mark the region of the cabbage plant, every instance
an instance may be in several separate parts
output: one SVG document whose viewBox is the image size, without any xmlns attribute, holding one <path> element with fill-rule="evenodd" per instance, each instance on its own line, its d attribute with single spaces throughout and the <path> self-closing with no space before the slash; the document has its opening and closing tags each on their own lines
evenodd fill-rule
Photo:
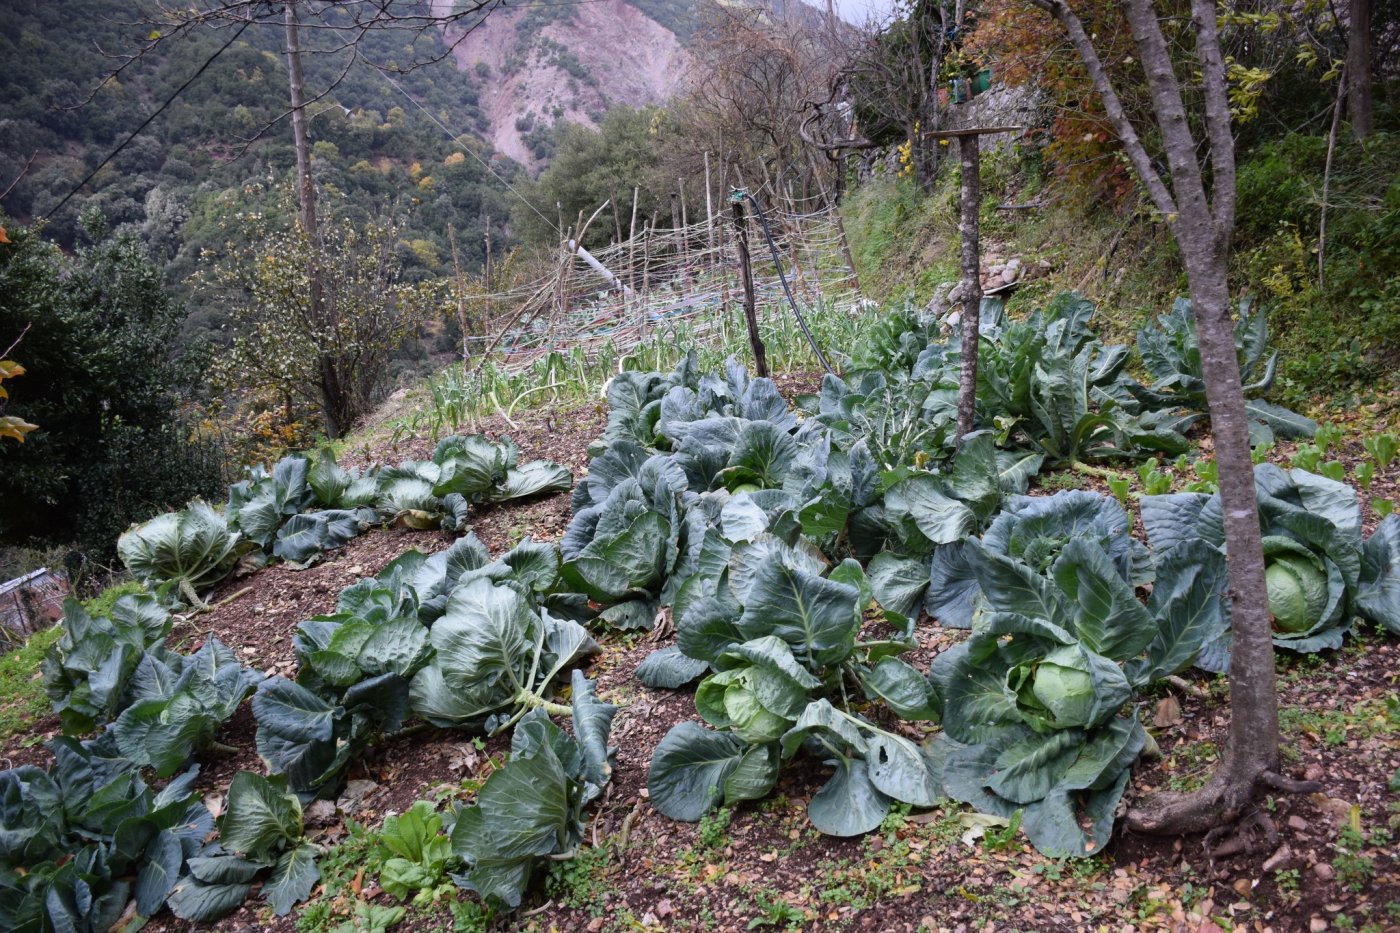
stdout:
<svg viewBox="0 0 1400 933">
<path fill-rule="evenodd" d="M 198 593 L 208 590 L 228 576 L 238 562 L 240 537 L 220 513 L 203 501 L 195 499 L 182 511 L 164 513 L 144 523 L 133 526 L 120 536 L 117 545 L 118 554 L 129 571 L 140 581 L 154 587 L 172 585 L 190 606 L 204 606 Z"/>
<path fill-rule="evenodd" d="M 539 460 L 519 464 L 519 448 L 509 437 L 495 442 L 480 435 L 454 436 L 441 439 L 429 461 L 405 461 L 396 467 L 385 467 L 378 472 L 376 506 L 386 518 L 406 527 L 421 530 L 440 528 L 449 531 L 465 530 L 471 504 L 502 501 L 570 490 L 573 478 L 567 469 L 551 461 Z"/>
<path fill-rule="evenodd" d="M 42 661 L 43 684 L 65 733 L 79 735 L 115 719 L 130 702 L 132 677 L 148 652 L 164 652 L 162 645 L 172 626 L 172 618 L 152 595 L 124 595 L 116 600 L 109 616 L 92 616 L 77 599 L 65 599 L 61 636 Z"/>
<path fill-rule="evenodd" d="M 986 529 L 979 546 L 987 552 L 1011 558 L 1045 575 L 1066 545 L 1077 538 L 1094 542 L 1104 550 L 1121 580 L 1141 585 L 1152 580 L 1152 560 L 1146 548 L 1131 535 L 1131 519 L 1121 505 L 1109 497 L 1082 490 L 1065 490 L 1049 496 L 1013 496 L 1007 500 Z M 982 587 L 981 577 L 968 558 L 970 544 L 958 540 L 937 548 L 932 561 L 925 609 L 944 626 L 963 628 L 971 627 Z"/>
<path fill-rule="evenodd" d="M 443 616 L 434 622 L 429 636 L 434 653 L 429 663 L 412 677 L 409 702 L 414 713 L 437 725 L 497 733 L 510 727 L 533 708 L 566 715 L 570 710 L 550 701 L 555 680 L 566 668 L 601 650 L 578 622 L 555 617 L 542 608 L 538 610 L 517 590 L 481 578 L 458 586 L 450 596 Z"/>
<path fill-rule="evenodd" d="M 260 673 L 243 668 L 233 652 L 212 635 L 197 652 L 187 657 L 171 652 L 147 652 L 133 672 L 129 703 L 110 728 L 123 755 L 139 766 L 150 767 L 163 778 L 177 770 L 198 750 L 213 743 L 214 734 L 263 679 Z"/>
<path fill-rule="evenodd" d="M 845 836 L 866 832 L 879 824 L 896 800 L 927 807 L 938 797 L 931 764 L 916 745 L 849 709 L 851 696 L 882 700 L 898 714 L 913 719 L 937 719 L 936 699 L 922 675 L 896 656 L 912 647 L 903 641 L 859 641 L 863 610 L 873 599 L 868 579 L 853 560 L 824 575 L 822 561 L 813 551 L 790 545 L 767 532 L 729 548 L 729 558 L 716 575 L 696 574 L 677 597 L 676 647 L 655 653 L 637 672 L 647 684 L 675 686 L 709 671 L 696 690 L 696 709 L 715 732 L 693 723 L 680 723 L 665 736 L 652 757 L 648 781 L 651 798 L 659 810 L 674 819 L 696 821 L 713 806 L 763 797 L 774 787 L 782 763 L 804 751 L 837 769 L 808 807 L 813 825 L 822 832 Z"/>
<path fill-rule="evenodd" d="M 133 763 L 121 757 L 110 733 L 93 740 L 81 742 L 62 736 L 47 743 L 55 761 L 49 769 L 23 766 L 0 772 L 0 928 L 8 930 L 66 930 L 95 933 L 138 928 L 164 905 L 176 882 L 215 824 L 193 786 L 198 768 L 188 770 L 158 791 L 146 785 Z"/>
<path fill-rule="evenodd" d="M 520 719 L 513 732 L 510 759 L 487 779 L 474 804 L 457 810 L 451 836 L 452 852 L 463 861 L 464 870 L 453 875 L 455 882 L 493 905 L 513 909 L 519 906 L 525 891 L 550 856 L 567 858 L 579 850 L 584 838 L 584 808 L 599 797 L 611 777 L 616 750 L 607 744 L 616 707 L 596 699 L 596 686 L 575 670 L 572 681 L 572 737 L 550 721 L 543 709 L 533 710 Z"/>
<path fill-rule="evenodd" d="M 1145 404 L 1157 408 L 1180 408 L 1199 413 L 1208 412 L 1204 378 L 1190 299 L 1181 298 L 1174 302 L 1171 312 L 1140 330 L 1137 336 L 1137 347 L 1144 366 L 1154 381 L 1148 386 L 1131 385 L 1130 390 Z M 1267 320 L 1262 308 L 1252 312 L 1250 299 L 1240 302 L 1234 336 L 1250 425 L 1251 443 L 1271 444 L 1276 436 L 1288 438 L 1311 438 L 1318 428 L 1314 421 L 1259 397 L 1267 393 L 1274 382 L 1278 353 L 1268 348 Z"/>
<path fill-rule="evenodd" d="M 1355 490 L 1345 484 L 1298 469 L 1286 470 L 1270 463 L 1254 467 L 1264 551 L 1266 579 L 1275 647 L 1301 653 L 1338 648 L 1358 616 L 1400 631 L 1400 518 L 1388 517 L 1367 540 L 1363 535 L 1361 514 Z M 1196 540 L 1224 550 L 1224 525 L 1218 496 L 1183 493 L 1143 498 L 1141 514 L 1155 554 L 1164 554 Z M 1199 666 L 1211 671 L 1226 672 L 1229 662 L 1229 631 L 1225 628 L 1201 656 Z"/>
<path fill-rule="evenodd" d="M 304 838 L 303 811 L 296 795 L 287 791 L 283 777 L 268 778 L 242 770 L 235 775 L 229 787 L 225 809 L 218 821 L 218 841 L 208 842 L 187 860 L 187 873 L 178 878 L 168 900 L 173 913 L 182 919 L 205 923 L 221 918 L 239 907 L 259 881 L 263 897 L 278 917 L 289 914 L 295 904 L 308 898 L 321 876 L 316 864 L 320 849 Z"/>
<path fill-rule="evenodd" d="M 937 657 L 931 676 L 943 697 L 942 781 L 945 793 L 986 813 L 1006 817 L 1023 809 L 1023 827 L 1032 843 L 1047 856 L 1086 856 L 1099 851 L 1110 838 L 1115 809 L 1128 781 L 1130 767 L 1148 740 L 1130 704 L 1136 690 L 1192 663 L 1207 634 L 1221 625 L 1225 568 L 1222 554 L 1203 543 L 1190 544 L 1160 563 L 1149 602 L 1140 603 L 1107 549 L 1086 536 L 1066 542 L 1043 574 L 1038 568 L 976 542 L 969 551 L 969 562 L 980 579 L 984 611 L 977 616 L 970 639 Z"/>
</svg>

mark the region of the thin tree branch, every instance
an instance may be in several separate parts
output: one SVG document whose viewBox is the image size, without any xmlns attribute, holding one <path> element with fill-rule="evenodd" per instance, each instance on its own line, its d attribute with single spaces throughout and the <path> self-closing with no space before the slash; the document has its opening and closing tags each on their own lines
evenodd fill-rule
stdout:
<svg viewBox="0 0 1400 933">
<path fill-rule="evenodd" d="M 1103 101 L 1105 112 L 1116 131 L 1130 161 L 1158 210 L 1168 216 L 1179 214 L 1176 201 L 1161 176 L 1154 167 L 1137 131 L 1128 117 L 1121 100 L 1109 79 L 1095 48 L 1080 19 L 1064 0 L 1026 0 L 1053 16 L 1065 29 L 1088 72 L 1094 87 Z"/>
</svg>

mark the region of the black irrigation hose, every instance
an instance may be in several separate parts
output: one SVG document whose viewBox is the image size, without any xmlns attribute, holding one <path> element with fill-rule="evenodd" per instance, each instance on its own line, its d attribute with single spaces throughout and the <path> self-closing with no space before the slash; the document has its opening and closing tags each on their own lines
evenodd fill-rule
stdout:
<svg viewBox="0 0 1400 933">
<path fill-rule="evenodd" d="M 807 341 L 825 370 L 835 376 L 835 372 L 816 342 L 796 302 L 787 280 L 777 247 L 771 233 L 763 209 L 750 193 L 743 191 L 743 195 L 753 206 L 757 214 L 763 233 L 768 244 L 787 299 Z"/>
</svg>

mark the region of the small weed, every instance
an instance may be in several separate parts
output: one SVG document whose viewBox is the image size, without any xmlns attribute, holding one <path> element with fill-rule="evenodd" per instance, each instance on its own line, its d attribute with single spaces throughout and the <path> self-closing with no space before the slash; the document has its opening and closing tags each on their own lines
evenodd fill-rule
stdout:
<svg viewBox="0 0 1400 933">
<path fill-rule="evenodd" d="M 363 903 L 354 889 L 357 883 L 363 884 L 365 876 L 378 871 L 380 866 L 377 856 L 377 840 L 362 824 L 352 819 L 346 819 L 346 836 L 336 845 L 326 850 L 318 862 L 321 878 L 321 892 L 318 897 L 301 907 L 296 919 L 297 933 L 347 933 L 359 930 L 370 931 L 375 928 L 367 924 L 374 919 L 368 913 L 357 911 L 357 905 Z"/>
<path fill-rule="evenodd" d="M 1075 490 L 1081 490 L 1086 488 L 1088 484 L 1087 478 L 1078 473 L 1067 471 L 1060 471 L 1040 475 L 1037 479 L 1037 483 L 1041 488 L 1052 491 Z"/>
<path fill-rule="evenodd" d="M 984 846 L 988 852 L 1007 852 L 1013 850 L 1016 846 L 1016 838 L 1020 830 L 1024 811 L 1018 809 L 1012 815 L 1006 827 L 987 827 L 984 836 Z"/>
<path fill-rule="evenodd" d="M 1338 882 L 1350 890 L 1358 893 L 1363 890 L 1374 874 L 1374 863 L 1372 858 L 1361 855 L 1365 840 L 1361 832 L 1353 825 L 1345 825 L 1339 832 L 1336 847 L 1336 854 L 1331 864 L 1336 872 Z"/>
<path fill-rule="evenodd" d="M 733 818 L 733 808 L 722 808 L 703 815 L 697 827 L 697 841 L 702 850 L 714 850 L 722 848 L 729 840 L 728 830 Z"/>
<path fill-rule="evenodd" d="M 495 921 L 495 912 L 477 900 L 458 899 L 449 902 L 448 906 L 453 918 L 453 933 L 485 933 Z"/>
<path fill-rule="evenodd" d="M 128 581 L 108 587 L 96 596 L 83 602 L 84 607 L 91 616 L 110 616 L 116 600 L 125 595 L 138 595 L 146 592 L 143 585 L 133 580 Z"/>
<path fill-rule="evenodd" d="M 751 930 L 766 927 L 781 927 L 787 930 L 796 930 L 801 928 L 806 919 L 803 911 L 784 900 L 778 892 L 758 891 L 753 893 L 754 904 L 760 914 L 749 921 L 747 928 Z"/>
<path fill-rule="evenodd" d="M 588 912 L 591 917 L 603 916 L 606 906 L 606 896 L 613 889 L 608 877 L 611 870 L 611 850 L 605 845 L 595 848 L 582 849 L 574 858 L 551 863 L 545 884 L 547 895 L 564 906 Z"/>
</svg>

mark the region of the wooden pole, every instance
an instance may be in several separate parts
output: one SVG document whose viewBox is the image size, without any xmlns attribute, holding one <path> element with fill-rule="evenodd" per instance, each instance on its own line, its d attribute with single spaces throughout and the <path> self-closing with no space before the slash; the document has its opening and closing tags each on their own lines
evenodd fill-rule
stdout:
<svg viewBox="0 0 1400 933">
<path fill-rule="evenodd" d="M 634 186 L 634 192 L 628 238 L 628 262 L 627 281 L 634 291 L 636 287 L 636 270 L 635 266 L 636 254 L 636 225 L 639 187 Z M 624 289 L 623 298 L 624 313 L 626 312 L 628 297 Z"/>
<path fill-rule="evenodd" d="M 957 425 L 958 445 L 973 429 L 975 416 L 981 292 L 980 281 L 979 216 L 980 196 L 980 141 L 978 135 L 964 135 L 958 140 L 961 169 L 961 214 L 960 223 L 962 287 L 961 348 Z"/>
<path fill-rule="evenodd" d="M 706 208 L 707 248 L 711 264 L 713 264 L 715 243 L 713 224 L 713 207 L 711 193 L 711 184 L 709 154 L 707 150 L 704 154 Z"/>
<path fill-rule="evenodd" d="M 458 322 L 461 335 L 461 354 L 465 373 L 465 368 L 469 355 L 468 326 L 465 305 L 465 289 L 459 254 L 453 225 L 449 224 L 448 231 L 453 261 L 456 286 L 456 302 Z"/>
<path fill-rule="evenodd" d="M 756 316 L 756 300 L 748 242 L 748 235 L 744 204 L 740 197 L 733 197 L 732 204 L 741 277 L 744 294 L 744 308 L 749 340 L 755 361 L 755 368 L 758 376 L 766 378 L 769 374 L 766 356 L 766 349 L 759 332 Z"/>
</svg>

